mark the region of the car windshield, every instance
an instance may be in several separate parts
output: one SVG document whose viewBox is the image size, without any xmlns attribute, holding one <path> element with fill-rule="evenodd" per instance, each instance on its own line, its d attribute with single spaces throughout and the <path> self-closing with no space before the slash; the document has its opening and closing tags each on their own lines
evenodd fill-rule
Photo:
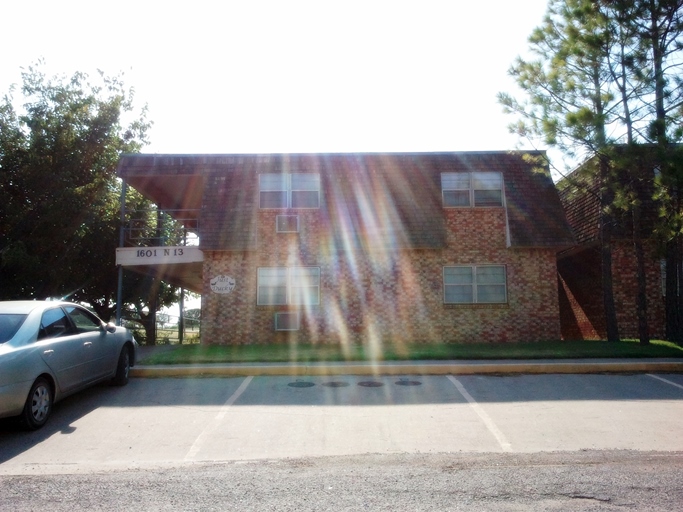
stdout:
<svg viewBox="0 0 683 512">
<path fill-rule="evenodd" d="M 26 317 L 24 314 L 0 314 L 0 343 L 4 343 L 12 338 L 22 324 Z"/>
</svg>

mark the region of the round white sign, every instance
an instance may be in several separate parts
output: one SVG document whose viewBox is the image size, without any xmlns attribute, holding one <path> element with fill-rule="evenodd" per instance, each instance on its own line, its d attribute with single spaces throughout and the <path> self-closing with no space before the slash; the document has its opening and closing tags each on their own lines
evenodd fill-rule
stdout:
<svg viewBox="0 0 683 512">
<path fill-rule="evenodd" d="M 210 280 L 210 286 L 212 291 L 216 293 L 227 294 L 231 293 L 234 289 L 236 285 L 236 281 L 233 277 L 222 275 L 218 275 Z"/>
</svg>

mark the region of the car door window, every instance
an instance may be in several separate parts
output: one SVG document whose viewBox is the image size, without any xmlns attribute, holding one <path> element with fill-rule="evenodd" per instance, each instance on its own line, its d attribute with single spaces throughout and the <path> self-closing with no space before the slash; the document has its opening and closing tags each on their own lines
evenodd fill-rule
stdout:
<svg viewBox="0 0 683 512">
<path fill-rule="evenodd" d="M 42 317 L 39 335 L 39 339 L 54 338 L 71 334 L 73 334 L 70 322 L 61 308 L 56 308 L 45 311 Z"/>
<path fill-rule="evenodd" d="M 65 308 L 71 320 L 76 327 L 78 333 L 83 333 L 100 331 L 101 327 L 101 322 L 92 314 L 85 310 L 75 306 L 69 306 Z"/>
</svg>

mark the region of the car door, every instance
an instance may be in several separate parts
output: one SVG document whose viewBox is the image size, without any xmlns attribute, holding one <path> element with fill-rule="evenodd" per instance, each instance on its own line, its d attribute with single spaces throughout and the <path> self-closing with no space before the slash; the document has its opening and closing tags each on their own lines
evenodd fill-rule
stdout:
<svg viewBox="0 0 683 512">
<path fill-rule="evenodd" d="M 37 343 L 42 358 L 52 371 L 62 392 L 66 393 L 79 387 L 83 381 L 87 361 L 84 354 L 83 342 L 67 317 L 65 312 L 60 306 L 43 311 Z"/>
<path fill-rule="evenodd" d="M 84 308 L 69 305 L 64 307 L 79 336 L 82 341 L 84 350 L 84 377 L 87 382 L 100 379 L 112 373 L 115 368 L 118 354 L 115 337 L 110 335 L 103 327 L 102 321 Z"/>
</svg>

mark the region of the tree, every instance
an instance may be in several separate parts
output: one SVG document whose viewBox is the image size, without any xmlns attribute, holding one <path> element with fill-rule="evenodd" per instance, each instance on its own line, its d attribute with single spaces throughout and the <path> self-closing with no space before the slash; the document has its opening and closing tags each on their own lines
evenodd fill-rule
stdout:
<svg viewBox="0 0 683 512">
<path fill-rule="evenodd" d="M 636 258 L 638 287 L 636 313 L 638 317 L 640 342 L 649 343 L 642 237 L 641 206 L 644 201 L 652 203 L 653 197 L 643 197 L 643 190 L 654 190 L 661 216 L 657 231 L 667 244 L 667 269 L 671 266 L 671 275 L 667 274 L 667 303 L 678 301 L 676 280 L 680 278 L 680 258 L 681 206 L 679 198 L 680 167 L 669 163 L 674 159 L 673 140 L 681 140 L 680 121 L 683 92 L 681 88 L 681 0 L 552 0 L 542 27 L 536 29 L 530 39 L 531 46 L 538 58 L 530 63 L 519 58 L 510 71 L 530 99 L 520 103 L 509 95 L 502 94 L 498 97 L 508 111 L 518 114 L 523 119 L 513 127 L 520 135 L 537 137 L 571 155 L 579 153 L 594 155 L 599 164 L 594 178 L 600 183 L 604 295 L 609 340 L 611 323 L 616 327 L 609 300 L 611 265 L 609 261 L 609 231 L 614 215 L 629 212 Z M 681 309 L 679 304 L 667 312 L 667 333 L 671 322 L 675 325 Z M 655 143 L 659 149 L 655 152 L 645 145 Z M 658 169 L 661 176 L 655 180 L 653 169 Z M 675 330 L 680 333 L 679 321 Z"/>
<path fill-rule="evenodd" d="M 82 72 L 70 76 L 47 77 L 42 70 L 43 63 L 38 63 L 22 72 L 22 105 L 16 109 L 13 87 L 0 103 L 0 299 L 63 297 L 89 304 L 105 319 L 111 318 L 117 290 L 115 250 L 119 243 L 121 182 L 116 178 L 116 167 L 121 153 L 137 152 L 147 142 L 146 135 L 150 125 L 146 118 L 146 108 L 135 116 L 133 106 L 133 91 L 125 87 L 120 76 L 108 77 L 100 73 L 95 82 Z M 130 278 L 124 303 L 149 306 L 157 299 L 151 299 L 150 291 L 160 287 L 141 277 Z M 132 206 L 150 208 L 149 202 L 133 191 L 128 191 L 126 201 Z M 170 294 L 164 294 L 162 303 L 173 299 Z M 125 125 L 122 121 L 124 115 L 133 119 Z"/>
<path fill-rule="evenodd" d="M 22 74 L 23 112 L 14 111 L 12 92 L 5 97 L 1 108 L 0 183 L 3 193 L 0 241 L 3 298 L 15 297 L 36 298 L 69 296 L 84 284 L 73 280 L 84 278 L 80 268 L 93 254 L 79 252 L 107 218 L 115 203 L 112 199 L 118 187 L 115 172 L 119 154 L 124 151 L 137 151 L 145 141 L 145 133 L 148 126 L 143 117 L 123 129 L 120 124 L 120 114 L 131 110 L 130 95 L 118 78 L 101 77 L 101 85 L 92 85 L 85 74 L 76 73 L 69 79 L 62 77 L 47 78 L 38 67 L 31 66 Z M 113 260 L 110 252 L 105 260 Z"/>
<path fill-rule="evenodd" d="M 603 299 L 608 339 L 615 342 L 619 337 L 616 310 L 614 303 L 611 255 L 612 213 L 610 209 L 615 193 L 610 189 L 607 127 L 613 122 L 616 105 L 608 85 L 609 66 L 603 50 L 607 21 L 594 10 L 589 0 L 551 0 L 542 26 L 535 29 L 529 39 L 531 49 L 537 58 L 531 61 L 518 58 L 510 69 L 510 73 L 528 97 L 527 101 L 518 101 L 508 94 L 499 93 L 499 100 L 508 112 L 518 114 L 521 120 L 511 126 L 511 130 L 525 137 L 535 137 L 573 157 L 582 154 L 598 154 L 597 180 L 599 184 L 600 230 Z"/>
<path fill-rule="evenodd" d="M 666 289 L 667 337 L 679 344 L 683 343 L 683 304 L 679 292 L 683 283 L 683 252 L 681 248 L 683 225 L 681 219 L 683 212 L 681 197 L 683 181 L 679 151 L 671 145 L 681 140 L 682 134 L 681 118 L 683 101 L 683 64 L 680 59 L 683 48 L 683 0 L 644 0 L 633 24 L 643 40 L 640 49 L 647 72 L 639 74 L 652 91 L 644 101 L 650 113 L 648 127 L 647 140 L 656 144 L 658 150 L 657 161 L 661 173 L 658 182 L 660 189 L 657 195 L 662 206 L 663 222 L 660 227 L 660 232 L 666 243 L 666 268 L 667 272 Z M 625 0 L 620 0 L 614 4 L 621 5 Z"/>
<path fill-rule="evenodd" d="M 188 328 L 192 329 L 196 329 L 200 326 L 201 318 L 201 308 L 195 308 L 193 309 L 189 309 L 184 312 L 185 324 Z"/>
<path fill-rule="evenodd" d="M 177 303 L 180 297 L 178 289 L 151 275 L 143 275 L 132 272 L 124 272 L 123 292 L 124 291 L 122 314 L 124 319 L 141 324 L 145 331 L 145 344 L 155 344 L 157 329 L 156 313 L 161 307 Z M 182 243 L 185 233 L 184 228 L 169 215 L 160 210 L 130 188 L 126 195 L 126 217 L 124 226 L 126 235 L 123 244 L 128 245 L 149 247 L 165 245 L 177 245 Z"/>
</svg>

